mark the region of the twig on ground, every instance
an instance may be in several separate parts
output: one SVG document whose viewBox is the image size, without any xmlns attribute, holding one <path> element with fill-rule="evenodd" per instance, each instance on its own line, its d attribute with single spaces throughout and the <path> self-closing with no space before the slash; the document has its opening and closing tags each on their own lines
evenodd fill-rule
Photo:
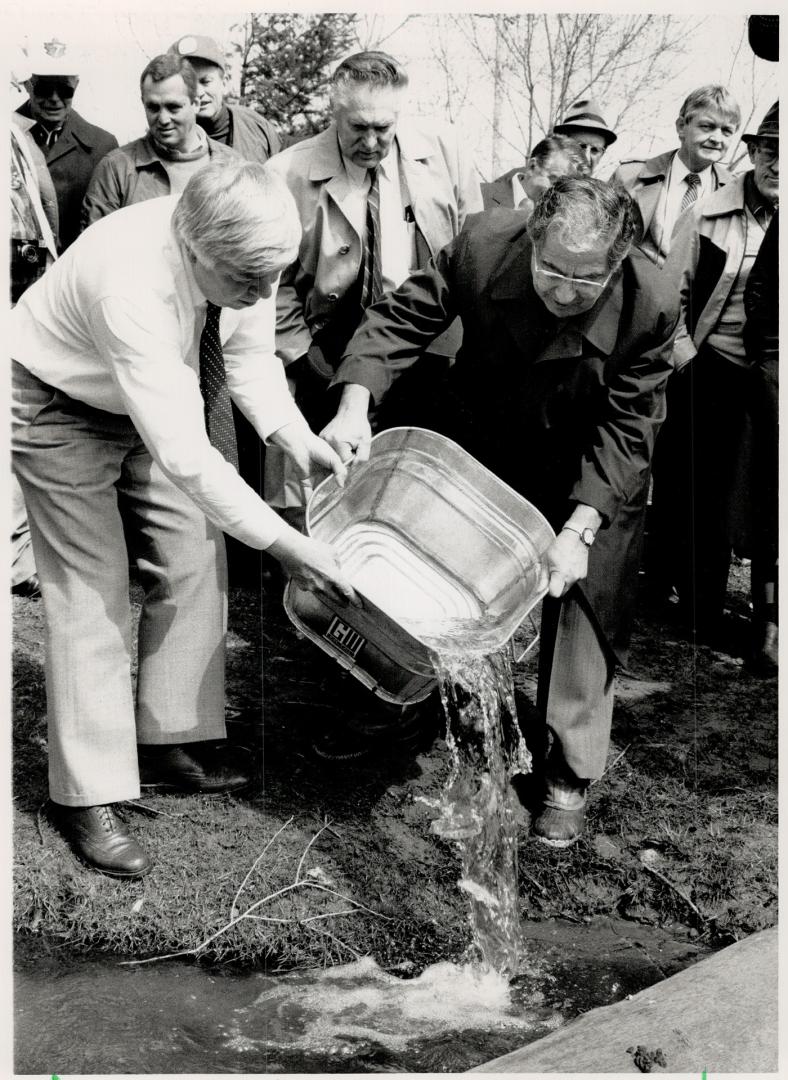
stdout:
<svg viewBox="0 0 788 1080">
<path fill-rule="evenodd" d="M 245 876 L 234 897 L 230 911 L 230 919 L 234 918 L 237 910 L 236 906 L 240 895 L 249 879 L 257 866 L 261 860 L 270 848 L 276 838 L 291 824 L 294 819 L 293 814 L 275 833 L 274 833 L 256 859 Z"/>
<path fill-rule="evenodd" d="M 146 804 L 132 800 L 123 800 L 122 805 L 138 813 L 145 813 L 157 816 L 165 816 L 169 818 L 191 818 L 190 815 L 184 812 L 176 813 L 163 811 Z"/>
<path fill-rule="evenodd" d="M 42 846 L 46 846 L 46 842 L 43 834 L 42 825 L 42 814 L 46 806 L 46 800 L 40 804 L 36 814 L 36 822 L 39 838 Z"/>
<path fill-rule="evenodd" d="M 326 818 L 322 827 L 312 837 L 303 852 L 296 871 L 295 882 L 301 882 L 301 872 L 304 862 L 309 851 L 312 846 L 321 834 L 324 831 L 330 827 L 330 821 Z"/>
<path fill-rule="evenodd" d="M 544 886 L 529 874 L 521 868 L 519 868 L 519 875 L 529 880 L 532 884 L 536 886 L 542 894 L 546 894 L 547 890 Z"/>
<path fill-rule="evenodd" d="M 362 910 L 379 918 L 390 920 L 389 916 L 384 915 L 333 889 L 311 880 L 298 879 L 306 855 L 314 840 L 329 826 L 328 821 L 309 842 L 299 861 L 296 880 L 251 904 L 245 911 L 235 915 L 237 899 L 252 871 L 276 837 L 292 820 L 292 816 L 271 838 L 265 848 L 260 854 L 242 883 L 233 901 L 230 920 L 196 946 L 188 949 L 138 960 L 121 961 L 119 966 L 135 966 L 185 956 L 195 956 L 201 952 L 216 939 L 245 919 L 264 921 L 292 921 L 301 922 L 308 921 L 301 918 L 292 920 L 283 920 L 272 917 L 259 916 L 251 914 L 262 905 L 300 888 L 308 888 L 327 893 L 354 906 L 349 912 L 330 912 L 318 917 L 329 917 L 335 914 L 347 914 Z M 339 938 L 334 939 L 348 948 Z M 322 933 L 330 933 L 316 927 Z M 350 949 L 359 958 L 361 956 Z"/>
<path fill-rule="evenodd" d="M 696 915 L 704 925 L 710 921 L 686 894 L 659 871 L 652 867 L 644 863 L 640 863 L 642 867 L 675 892 Z"/>
<path fill-rule="evenodd" d="M 363 956 L 341 939 L 334 934 L 322 927 L 315 926 L 313 929 L 322 934 L 330 938 L 340 946 L 346 949 L 354 956 L 356 960 L 361 960 Z"/>
<path fill-rule="evenodd" d="M 631 741 L 617 756 L 610 765 L 605 768 L 602 775 L 598 778 L 590 781 L 589 787 L 597 783 L 616 767 L 619 762 L 625 755 L 632 744 Z"/>
</svg>

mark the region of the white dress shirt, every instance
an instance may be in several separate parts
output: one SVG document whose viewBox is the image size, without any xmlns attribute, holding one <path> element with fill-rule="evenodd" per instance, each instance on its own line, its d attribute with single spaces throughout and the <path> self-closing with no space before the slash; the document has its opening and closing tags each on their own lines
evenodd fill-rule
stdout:
<svg viewBox="0 0 788 1080">
<path fill-rule="evenodd" d="M 281 519 L 263 502 L 210 442 L 205 427 L 203 399 L 199 387 L 199 342 L 206 316 L 206 299 L 198 290 L 189 264 L 171 230 L 170 218 L 179 198 L 171 195 L 124 208 L 91 225 L 40 280 L 28 289 L 11 314 L 11 356 L 42 381 L 95 408 L 129 416 L 150 453 L 172 481 L 186 492 L 215 525 L 256 549 L 269 547 L 283 531 Z M 274 353 L 275 301 L 275 295 L 239 312 L 225 307 L 219 323 L 230 395 L 264 440 L 288 423 L 306 423 L 289 393 L 282 363 Z"/>
<path fill-rule="evenodd" d="M 683 200 L 688 188 L 686 178 L 692 171 L 684 164 L 676 152 L 673 156 L 661 196 L 664 207 L 664 215 L 660 215 L 659 206 L 654 218 L 662 221 L 662 241 L 664 249 L 668 249 L 674 226 L 680 215 Z M 695 174 L 699 177 L 696 200 L 710 194 L 715 190 L 712 171 L 710 166 Z"/>
<path fill-rule="evenodd" d="M 405 221 L 405 208 L 401 186 L 398 149 L 395 141 L 379 166 L 379 174 L 382 284 L 385 292 L 395 289 L 410 275 L 415 265 L 415 224 Z M 357 165 L 343 154 L 342 159 L 353 194 L 350 206 L 349 218 L 363 237 L 366 225 L 366 211 L 367 195 L 371 185 L 368 168 Z"/>
</svg>

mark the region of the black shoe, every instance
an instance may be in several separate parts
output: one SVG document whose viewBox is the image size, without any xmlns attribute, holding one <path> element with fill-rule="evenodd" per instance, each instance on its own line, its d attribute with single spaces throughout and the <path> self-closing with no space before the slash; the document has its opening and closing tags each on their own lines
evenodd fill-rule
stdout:
<svg viewBox="0 0 788 1080">
<path fill-rule="evenodd" d="M 404 706 L 395 720 L 391 724 L 365 728 L 350 724 L 323 732 L 312 741 L 312 749 L 316 756 L 327 761 L 348 762 L 371 757 L 412 756 L 429 749 L 440 731 L 439 706 L 431 697 L 424 702 L 411 706 Z"/>
<path fill-rule="evenodd" d="M 126 826 L 116 815 L 111 805 L 99 805 L 87 807 L 72 807 L 52 803 L 56 823 L 76 854 L 92 867 L 106 875 L 120 878 L 131 879 L 142 877 L 152 868 L 153 862 L 130 833 Z"/>
<path fill-rule="evenodd" d="M 188 792 L 214 794 L 238 791 L 248 786 L 253 778 L 249 753 L 244 748 L 231 746 L 226 742 L 200 742 L 171 745 L 140 745 L 138 749 L 141 781 L 142 785 L 169 787 Z"/>
<path fill-rule="evenodd" d="M 11 591 L 13 595 L 33 599 L 37 599 L 41 597 L 40 582 L 37 573 L 35 573 L 23 581 L 13 585 Z"/>
</svg>

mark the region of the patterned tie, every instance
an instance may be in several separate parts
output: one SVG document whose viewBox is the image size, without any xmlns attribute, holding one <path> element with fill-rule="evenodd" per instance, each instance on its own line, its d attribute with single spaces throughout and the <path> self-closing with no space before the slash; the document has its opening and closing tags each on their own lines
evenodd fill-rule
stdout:
<svg viewBox="0 0 788 1080">
<path fill-rule="evenodd" d="M 369 169 L 371 183 L 367 198 L 366 229 L 366 245 L 364 255 L 361 303 L 363 310 L 376 301 L 383 293 L 380 242 L 380 205 L 379 172 L 377 168 Z"/>
<path fill-rule="evenodd" d="M 238 453 L 235 429 L 232 412 L 232 404 L 226 380 L 224 360 L 219 331 L 221 308 L 209 302 L 207 306 L 207 314 L 199 345 L 200 388 L 204 401 L 205 421 L 210 443 L 238 470 Z"/>
<path fill-rule="evenodd" d="M 681 214 L 697 199 L 700 183 L 700 177 L 695 173 L 691 173 L 686 174 L 685 181 L 687 186 L 682 201 L 680 209 Z"/>
</svg>

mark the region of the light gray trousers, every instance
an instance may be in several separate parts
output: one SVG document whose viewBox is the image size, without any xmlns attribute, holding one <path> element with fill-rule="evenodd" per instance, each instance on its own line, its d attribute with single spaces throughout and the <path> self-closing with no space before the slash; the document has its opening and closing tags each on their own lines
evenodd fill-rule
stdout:
<svg viewBox="0 0 788 1080">
<path fill-rule="evenodd" d="M 55 802 L 77 807 L 138 798 L 140 794 L 136 742 L 166 744 L 223 738 L 226 611 L 226 565 L 223 536 L 154 463 L 129 418 L 92 408 L 47 385 L 13 363 L 13 464 L 24 493 L 46 617 L 46 668 L 50 796 Z M 135 709 L 133 631 L 129 593 L 129 561 L 136 563 L 145 594 L 139 626 Z"/>
</svg>

